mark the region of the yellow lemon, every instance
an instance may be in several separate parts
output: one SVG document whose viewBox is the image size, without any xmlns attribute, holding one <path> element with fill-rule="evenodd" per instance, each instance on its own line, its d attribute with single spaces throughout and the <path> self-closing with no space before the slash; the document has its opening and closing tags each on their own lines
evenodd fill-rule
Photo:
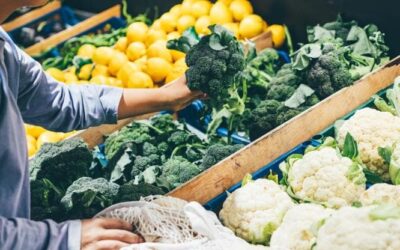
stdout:
<svg viewBox="0 0 400 250">
<path fill-rule="evenodd" d="M 70 131 L 72 132 L 63 133 L 63 139 L 66 139 L 76 134 L 76 131 Z"/>
<path fill-rule="evenodd" d="M 176 4 L 178 5 L 173 6 L 170 10 L 169 12 L 179 17 L 181 14 L 181 9 L 182 5 L 180 4 Z"/>
<path fill-rule="evenodd" d="M 203 16 L 199 18 L 198 18 L 195 24 L 195 29 L 198 34 L 209 34 L 210 32 L 211 31 L 207 28 L 211 25 L 211 18 L 208 16 Z"/>
<path fill-rule="evenodd" d="M 94 65 L 92 64 L 85 64 L 87 65 L 83 65 L 80 69 L 78 76 L 80 80 L 89 80 L 91 76 L 93 68 L 94 68 Z"/>
<path fill-rule="evenodd" d="M 215 24 L 221 24 L 233 22 L 233 19 L 232 14 L 229 9 L 228 6 L 221 2 L 216 2 L 212 7 L 210 11 L 210 14 L 211 22 Z"/>
<path fill-rule="evenodd" d="M 92 58 L 96 49 L 97 48 L 93 45 L 89 44 L 83 44 L 78 50 L 77 55 L 80 57 L 88 58 Z"/>
<path fill-rule="evenodd" d="M 194 2 L 194 0 L 184 0 L 181 5 L 180 11 L 181 11 L 180 15 L 190 15 L 192 11 L 192 5 Z"/>
<path fill-rule="evenodd" d="M 187 67 L 186 66 L 182 66 L 178 65 L 179 66 L 174 65 L 173 69 L 169 72 L 165 80 L 166 83 L 169 83 L 176 79 L 177 79 L 183 75 L 187 69 Z"/>
<path fill-rule="evenodd" d="M 147 64 L 146 71 L 150 76 L 154 82 L 159 82 L 163 81 L 171 70 L 172 68 L 171 64 L 167 61 L 165 59 L 161 58 L 153 57 L 155 58 L 150 58 L 147 60 Z"/>
<path fill-rule="evenodd" d="M 193 16 L 189 15 L 184 15 L 180 17 L 177 22 L 177 28 L 178 32 L 182 33 L 188 28 L 195 25 L 196 20 Z"/>
<path fill-rule="evenodd" d="M 96 76 L 95 76 L 90 79 L 90 83 L 96 84 L 99 85 L 106 85 L 107 83 L 107 78 L 109 77 L 102 75 L 98 75 Z"/>
<path fill-rule="evenodd" d="M 146 71 L 147 60 L 147 56 L 144 56 L 140 58 L 135 61 L 134 62 L 134 63 L 138 68 L 139 71 Z"/>
<path fill-rule="evenodd" d="M 124 65 L 123 66 L 119 71 L 117 75 L 117 79 L 121 80 L 123 84 L 126 84 L 129 80 L 130 75 L 137 71 L 140 71 L 139 67 L 134 63 L 130 62 L 129 62 Z"/>
<path fill-rule="evenodd" d="M 185 53 L 181 52 L 182 51 L 173 50 L 169 50 L 170 54 L 172 55 L 173 61 L 177 61 L 178 60 L 185 57 Z"/>
<path fill-rule="evenodd" d="M 239 21 L 240 21 L 245 17 L 253 13 L 253 8 L 251 4 L 248 0 L 234 0 L 229 6 L 229 8 L 232 13 L 234 20 Z"/>
<path fill-rule="evenodd" d="M 36 143 L 36 141 L 33 143 L 28 142 L 27 146 L 28 148 L 28 156 L 31 157 L 36 154 L 37 150 Z"/>
<path fill-rule="evenodd" d="M 182 67 L 187 68 L 186 61 L 185 63 L 185 58 L 182 58 L 178 60 L 174 63 L 174 67 Z"/>
<path fill-rule="evenodd" d="M 79 80 L 77 76 L 76 75 L 76 74 L 69 72 L 65 73 L 64 72 L 65 83 L 77 83 Z"/>
<path fill-rule="evenodd" d="M 146 54 L 146 47 L 144 43 L 142 42 L 132 42 L 128 47 L 126 51 L 126 54 L 128 58 L 130 61 L 134 61 Z"/>
<path fill-rule="evenodd" d="M 268 32 L 269 30 L 272 34 L 272 38 L 275 49 L 281 47 L 284 43 L 286 38 L 285 29 L 283 25 L 277 25 L 276 24 L 269 26 L 267 29 Z"/>
<path fill-rule="evenodd" d="M 125 52 L 128 46 L 128 38 L 126 37 L 121 37 L 121 39 L 120 37 L 114 46 L 114 49 L 121 52 Z"/>
<path fill-rule="evenodd" d="M 147 35 L 145 43 L 148 47 L 149 46 L 153 43 L 159 40 L 166 40 L 166 33 L 162 30 L 160 30 L 150 29 Z"/>
<path fill-rule="evenodd" d="M 45 129 L 39 126 L 30 125 L 28 124 L 23 125 L 25 126 L 26 134 L 30 135 L 35 138 L 38 138 L 42 133 L 46 131 Z"/>
<path fill-rule="evenodd" d="M 63 139 L 63 137 L 62 133 L 58 133 L 49 131 L 46 131 L 42 133 L 37 140 L 36 146 L 38 149 L 45 143 L 54 143 L 58 142 Z"/>
<path fill-rule="evenodd" d="M 109 76 L 109 74 L 108 67 L 104 65 L 98 64 L 96 64 L 93 69 L 91 75 L 92 77 L 101 76 L 99 75 L 104 76 Z"/>
<path fill-rule="evenodd" d="M 114 53 L 114 49 L 110 47 L 98 47 L 95 52 L 92 59 L 94 63 L 104 65 L 108 65 Z"/>
<path fill-rule="evenodd" d="M 197 18 L 201 17 L 202 16 L 208 15 L 210 11 L 212 5 L 211 2 L 210 2 L 206 0 L 201 0 L 193 3 L 191 9 L 191 15 Z"/>
<path fill-rule="evenodd" d="M 240 22 L 239 29 L 239 33 L 242 38 L 252 38 L 262 33 L 264 27 L 264 23 L 263 19 L 259 16 L 254 14 L 247 16 Z"/>
<path fill-rule="evenodd" d="M 128 26 L 127 33 L 127 35 L 128 43 L 137 42 L 141 42 L 145 41 L 147 34 L 148 30 L 148 26 L 143 22 L 134 22 Z"/>
<path fill-rule="evenodd" d="M 228 6 L 231 4 L 232 0 L 218 0 L 217 3 L 222 3 Z"/>
<path fill-rule="evenodd" d="M 171 13 L 166 13 L 162 15 L 159 20 L 161 29 L 165 31 L 166 33 L 174 31 L 176 29 L 177 21 L 178 17 L 175 15 Z"/>
<path fill-rule="evenodd" d="M 139 71 L 135 72 L 131 75 L 130 76 L 129 81 L 124 85 L 128 88 L 153 88 L 154 84 L 152 78 L 147 74 L 143 72 L 142 72 Z"/>
<path fill-rule="evenodd" d="M 167 48 L 166 45 L 166 41 L 164 41 L 160 40 L 155 42 L 147 48 L 147 58 L 158 57 L 162 58 L 168 61 L 168 62 L 172 62 L 172 57 L 170 52 Z"/>
<path fill-rule="evenodd" d="M 69 67 L 63 71 L 65 72 L 63 73 L 71 73 L 76 74 L 76 67 L 75 66 L 71 66 Z"/>
<path fill-rule="evenodd" d="M 228 23 L 221 25 L 230 31 L 236 36 L 234 37 L 239 37 L 239 23 Z"/>
<path fill-rule="evenodd" d="M 26 133 L 26 138 L 28 146 L 28 150 L 29 148 L 30 143 L 31 145 L 35 146 L 35 150 L 36 148 L 36 138 L 31 135 L 27 134 Z"/>
<path fill-rule="evenodd" d="M 130 60 L 128 58 L 124 53 L 120 52 L 119 52 L 114 55 L 109 64 L 108 71 L 112 74 L 110 75 L 116 76 L 118 72 L 122 67 L 124 65 Z"/>
<path fill-rule="evenodd" d="M 56 68 L 50 68 L 46 70 L 46 73 L 50 75 L 50 76 L 56 80 L 61 82 L 65 82 L 64 72 Z"/>
<path fill-rule="evenodd" d="M 106 84 L 110 86 L 122 88 L 124 87 L 121 80 L 111 77 L 108 77 L 106 83 Z"/>
<path fill-rule="evenodd" d="M 167 40 L 171 40 L 179 38 L 181 36 L 179 32 L 175 31 L 168 33 L 167 36 Z"/>
</svg>

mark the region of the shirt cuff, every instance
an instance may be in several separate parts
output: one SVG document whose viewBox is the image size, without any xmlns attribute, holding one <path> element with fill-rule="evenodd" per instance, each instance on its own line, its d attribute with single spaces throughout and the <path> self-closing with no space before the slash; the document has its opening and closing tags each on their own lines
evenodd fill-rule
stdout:
<svg viewBox="0 0 400 250">
<path fill-rule="evenodd" d="M 80 250 L 81 248 L 81 221 L 79 220 L 75 220 L 73 221 L 69 221 L 68 230 L 68 243 L 67 241 L 68 246 L 67 249 L 70 250 Z"/>
<path fill-rule="evenodd" d="M 100 100 L 105 113 L 106 123 L 116 123 L 118 120 L 118 110 L 120 101 L 122 97 L 123 92 L 122 88 L 111 87 L 103 86 L 102 89 L 100 96 Z"/>
</svg>

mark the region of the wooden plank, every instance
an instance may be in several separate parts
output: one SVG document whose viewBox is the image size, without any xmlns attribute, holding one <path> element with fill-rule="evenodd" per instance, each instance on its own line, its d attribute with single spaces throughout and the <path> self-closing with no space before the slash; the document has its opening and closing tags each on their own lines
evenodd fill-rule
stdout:
<svg viewBox="0 0 400 250">
<path fill-rule="evenodd" d="M 250 40 L 255 43 L 256 49 L 258 51 L 260 51 L 266 48 L 273 48 L 272 34 L 269 30 L 268 32 L 265 32 L 251 39 Z"/>
<path fill-rule="evenodd" d="M 394 80 L 400 73 L 400 56 L 393 60 L 381 68 L 358 81 L 353 85 L 339 91 L 303 113 L 275 129 L 228 158 L 222 161 L 185 184 L 169 193 L 169 195 L 190 201 L 197 201 L 203 204 L 225 191 L 233 185 L 240 181 L 246 173 L 252 173 L 269 163 L 284 153 L 317 134 L 332 124 L 338 119 L 350 112 L 367 101 L 373 95 L 392 84 Z"/>
<path fill-rule="evenodd" d="M 68 40 L 71 38 L 76 36 L 87 30 L 92 28 L 101 23 L 104 22 L 112 17 L 120 17 L 121 9 L 120 4 L 110 8 L 94 16 L 89 18 L 74 26 L 69 28 L 34 45 L 24 50 L 30 55 L 35 55 L 40 53 L 59 44 Z"/>
<path fill-rule="evenodd" d="M 51 12 L 52 12 L 61 7 L 61 2 L 59 1 L 54 1 L 40 8 L 31 11 L 13 20 L 2 25 L 3 29 L 8 32 L 20 27 L 24 26 L 29 23 L 36 19 L 37 19 Z"/>
</svg>

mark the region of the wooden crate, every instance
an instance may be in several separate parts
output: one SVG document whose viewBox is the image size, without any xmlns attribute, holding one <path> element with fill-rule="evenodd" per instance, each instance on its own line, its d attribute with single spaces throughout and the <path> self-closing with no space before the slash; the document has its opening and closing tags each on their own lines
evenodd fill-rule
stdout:
<svg viewBox="0 0 400 250">
<path fill-rule="evenodd" d="M 353 110 L 370 99 L 370 97 L 379 91 L 391 85 L 396 77 L 400 74 L 400 56 L 379 69 L 364 77 L 351 86 L 341 90 L 299 115 L 266 134 L 233 155 L 207 170 L 180 187 L 170 192 L 169 195 L 190 201 L 196 201 L 203 204 L 225 191 L 233 185 L 241 181 L 245 174 L 254 172 L 272 161 L 281 155 L 320 132 L 335 122 L 335 121 Z"/>
</svg>

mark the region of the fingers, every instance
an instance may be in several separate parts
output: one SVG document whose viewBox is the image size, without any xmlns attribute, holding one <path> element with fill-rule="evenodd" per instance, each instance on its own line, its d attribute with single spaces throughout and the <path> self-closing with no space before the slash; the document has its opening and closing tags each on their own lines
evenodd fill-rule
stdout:
<svg viewBox="0 0 400 250">
<path fill-rule="evenodd" d="M 118 250 L 124 247 L 129 246 L 129 244 L 122 242 L 114 240 L 105 240 L 103 241 L 98 241 L 87 246 L 82 249 L 83 250 Z"/>
<path fill-rule="evenodd" d="M 100 218 L 102 219 L 97 219 L 97 224 L 105 229 L 119 229 L 123 230 L 132 231 L 133 229 L 132 225 L 124 221 L 116 219 L 112 219 Z"/>
<path fill-rule="evenodd" d="M 110 230 L 103 230 L 103 231 L 99 233 L 98 238 L 99 241 L 108 240 L 113 240 L 131 244 L 143 243 L 144 242 L 143 238 L 138 235 L 135 234 L 124 230 L 112 229 L 108 229 Z"/>
</svg>

